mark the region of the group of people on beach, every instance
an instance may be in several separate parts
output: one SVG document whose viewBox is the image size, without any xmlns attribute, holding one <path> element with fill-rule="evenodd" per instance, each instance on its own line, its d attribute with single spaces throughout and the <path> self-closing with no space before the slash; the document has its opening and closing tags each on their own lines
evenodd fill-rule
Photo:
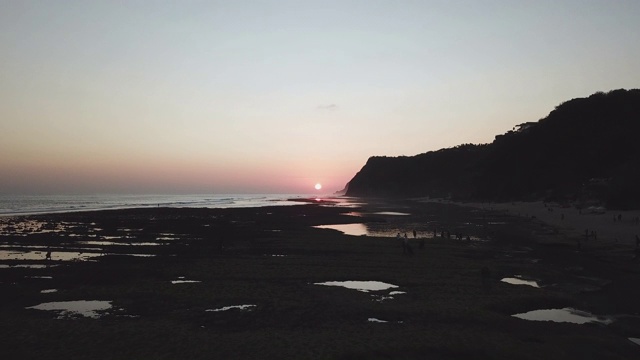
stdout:
<svg viewBox="0 0 640 360">
<path fill-rule="evenodd" d="M 402 235 L 399 231 L 395 237 L 402 243 L 403 253 L 405 255 L 413 255 L 414 251 L 409 242 L 409 237 L 406 232 Z M 441 229 L 440 232 L 440 237 L 449 239 L 453 238 L 451 232 L 447 230 Z M 425 244 L 425 237 L 421 237 L 419 240 L 419 249 L 423 249 Z M 462 240 L 465 238 L 462 233 L 458 233 L 455 235 L 457 240 Z M 433 234 L 433 238 L 438 237 L 438 229 L 434 227 Z M 413 230 L 413 238 L 418 240 L 418 234 L 416 230 Z M 466 235 L 466 240 L 470 241 L 471 239 L 469 235 Z"/>
</svg>

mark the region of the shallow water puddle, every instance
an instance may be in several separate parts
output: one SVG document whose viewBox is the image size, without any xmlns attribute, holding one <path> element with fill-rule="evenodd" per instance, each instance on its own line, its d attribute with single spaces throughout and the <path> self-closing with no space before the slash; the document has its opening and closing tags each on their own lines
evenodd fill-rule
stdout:
<svg viewBox="0 0 640 360">
<path fill-rule="evenodd" d="M 77 301 L 54 302 L 44 303 L 30 307 L 26 307 L 26 309 L 30 309 L 50 311 L 55 311 L 59 312 L 58 319 L 71 318 L 81 316 L 91 318 L 99 318 L 102 314 L 99 312 L 103 312 L 112 308 L 111 301 L 83 300 Z"/>
<path fill-rule="evenodd" d="M 389 322 L 385 320 L 381 320 L 376 318 L 368 318 L 369 323 L 370 322 L 377 323 L 387 323 Z"/>
<path fill-rule="evenodd" d="M 389 321 L 385 320 L 383 320 L 375 318 L 368 318 L 368 322 L 375 323 L 389 323 Z M 394 323 L 402 324 L 404 322 L 402 321 L 394 321 Z"/>
<path fill-rule="evenodd" d="M 499 281 L 514 285 L 525 285 L 537 288 L 541 288 L 537 281 L 531 280 L 526 280 L 521 277 L 522 276 L 516 275 L 512 278 L 504 278 Z"/>
<path fill-rule="evenodd" d="M 547 309 L 530 311 L 525 313 L 515 314 L 513 316 L 521 319 L 535 321 L 542 321 L 565 322 L 577 324 L 594 323 L 598 323 L 606 325 L 610 324 L 614 321 L 612 318 L 600 316 L 596 316 L 588 312 L 578 310 L 571 308 L 565 308 L 561 309 Z"/>
<path fill-rule="evenodd" d="M 202 281 L 192 280 L 185 280 L 181 279 L 179 280 L 172 280 L 171 283 L 174 284 L 194 283 L 199 283 Z"/>
<path fill-rule="evenodd" d="M 50 268 L 59 266 L 60 265 L 52 264 L 22 264 L 17 264 L 13 265 L 5 264 L 0 264 L 0 269 L 19 268 L 40 269 Z"/>
<path fill-rule="evenodd" d="M 388 300 L 393 300 L 395 295 L 406 294 L 406 292 L 400 291 L 392 291 L 387 295 L 382 295 L 376 294 L 372 295 L 374 301 L 381 302 Z"/>
<path fill-rule="evenodd" d="M 19 265 L 14 265 L 11 267 L 18 268 L 23 268 L 40 269 L 53 267 L 57 267 L 58 265 L 54 265 L 34 264 L 17 264 Z"/>
<path fill-rule="evenodd" d="M 367 228 L 364 224 L 360 223 L 356 223 L 354 224 L 342 224 L 326 225 L 322 225 L 314 226 L 315 228 L 324 229 L 331 229 L 339 231 L 347 235 L 358 236 L 367 235 Z"/>
<path fill-rule="evenodd" d="M 46 252 L 42 251 L 14 251 L 0 250 L 0 260 L 45 260 L 46 256 Z M 64 261 L 85 261 L 95 257 L 103 256 L 101 253 L 83 252 L 65 252 L 57 251 L 51 253 L 51 260 Z"/>
<path fill-rule="evenodd" d="M 364 215 L 360 212 L 349 212 L 345 213 L 342 213 L 342 215 L 352 216 L 357 217 L 363 217 Z"/>
<path fill-rule="evenodd" d="M 398 212 L 388 211 L 385 211 L 381 212 L 376 212 L 372 214 L 378 215 L 382 215 L 397 216 L 405 216 L 412 215 L 409 213 Z"/>
<path fill-rule="evenodd" d="M 101 239 L 110 240 L 115 240 L 122 239 L 124 240 L 129 239 L 133 239 L 136 237 L 132 236 L 109 236 L 101 235 L 100 237 Z"/>
<path fill-rule="evenodd" d="M 159 241 L 170 241 L 177 240 L 181 239 L 178 237 L 166 236 L 162 236 L 160 237 L 156 237 L 156 240 Z"/>
<path fill-rule="evenodd" d="M 167 245 L 167 243 L 159 242 L 124 242 L 102 241 L 82 241 L 78 244 L 90 245 L 105 246 L 154 246 Z"/>
<path fill-rule="evenodd" d="M 58 291 L 57 289 L 43 289 L 45 290 L 41 290 L 40 293 L 46 294 L 47 293 L 54 293 Z"/>
<path fill-rule="evenodd" d="M 339 286 L 364 292 L 386 290 L 392 288 L 397 288 L 398 286 L 382 282 L 376 281 L 328 281 L 330 282 L 316 283 L 314 285 L 333 286 Z"/>
<path fill-rule="evenodd" d="M 215 312 L 226 311 L 234 309 L 243 310 L 253 310 L 253 308 L 257 306 L 256 305 L 249 304 L 245 305 L 235 305 L 214 309 L 208 309 L 204 311 L 209 312 Z"/>
</svg>

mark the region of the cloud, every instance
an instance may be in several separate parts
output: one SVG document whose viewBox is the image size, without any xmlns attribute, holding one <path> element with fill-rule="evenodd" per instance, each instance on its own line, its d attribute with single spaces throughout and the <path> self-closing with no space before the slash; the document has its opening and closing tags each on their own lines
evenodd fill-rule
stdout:
<svg viewBox="0 0 640 360">
<path fill-rule="evenodd" d="M 317 109 L 320 110 L 334 111 L 338 109 L 339 108 L 338 105 L 334 104 L 326 104 L 328 105 L 320 104 L 322 105 L 318 105 Z"/>
</svg>

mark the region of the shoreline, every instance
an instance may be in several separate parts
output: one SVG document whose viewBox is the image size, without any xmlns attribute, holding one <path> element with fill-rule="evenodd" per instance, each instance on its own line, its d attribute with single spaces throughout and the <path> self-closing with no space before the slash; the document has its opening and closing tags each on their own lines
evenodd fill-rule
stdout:
<svg viewBox="0 0 640 360">
<path fill-rule="evenodd" d="M 309 194 L 201 194 L 179 195 L 126 195 L 47 195 L 43 196 L 21 195 L 0 195 L 0 218 L 64 213 L 109 210 L 122 210 L 136 208 L 172 207 L 177 208 L 228 208 L 269 206 L 280 205 L 284 206 L 295 205 L 296 199 L 313 197 Z"/>
</svg>

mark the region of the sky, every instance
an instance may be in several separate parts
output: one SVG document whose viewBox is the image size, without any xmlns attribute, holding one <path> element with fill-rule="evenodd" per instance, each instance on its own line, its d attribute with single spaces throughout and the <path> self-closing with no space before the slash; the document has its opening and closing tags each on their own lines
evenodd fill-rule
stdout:
<svg viewBox="0 0 640 360">
<path fill-rule="evenodd" d="M 517 124 L 539 120 L 564 101 L 596 92 L 640 87 L 640 0 L 622 0 L 382 1 L 378 0 L 180 1 L 58 1 L 0 0 L 0 194 L 82 194 L 105 193 L 150 194 L 280 193 L 315 193 L 314 184 L 321 183 L 326 194 L 343 188 L 371 156 L 409 156 L 466 143 L 488 143 Z"/>
</svg>

